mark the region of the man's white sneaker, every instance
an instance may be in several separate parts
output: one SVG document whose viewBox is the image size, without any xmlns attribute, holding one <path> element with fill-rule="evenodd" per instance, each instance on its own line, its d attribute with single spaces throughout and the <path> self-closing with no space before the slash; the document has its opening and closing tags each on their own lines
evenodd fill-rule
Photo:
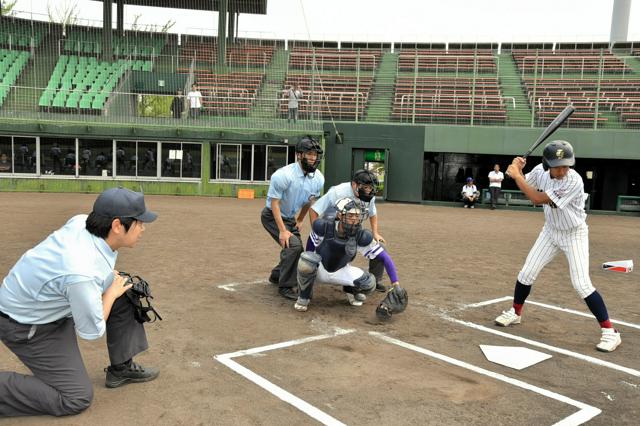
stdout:
<svg viewBox="0 0 640 426">
<path fill-rule="evenodd" d="M 616 330 L 612 328 L 602 328 L 602 332 L 601 339 L 599 343 L 596 347 L 598 351 L 605 352 L 611 352 L 615 350 L 621 343 L 621 337 L 620 333 Z"/>
<path fill-rule="evenodd" d="M 351 306 L 362 306 L 363 304 L 363 302 L 359 300 L 357 300 L 355 295 L 350 293 L 345 293 L 348 301 L 349 302 Z"/>
<path fill-rule="evenodd" d="M 495 319 L 495 323 L 500 326 L 504 326 L 504 327 L 512 325 L 521 323 L 521 316 L 516 314 L 514 308 L 512 308 L 507 311 L 503 311 L 502 314 Z"/>
</svg>

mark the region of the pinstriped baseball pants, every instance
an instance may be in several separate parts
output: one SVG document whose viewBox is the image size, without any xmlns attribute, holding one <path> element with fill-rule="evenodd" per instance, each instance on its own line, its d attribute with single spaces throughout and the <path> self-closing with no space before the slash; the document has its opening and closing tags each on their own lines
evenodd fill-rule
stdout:
<svg viewBox="0 0 640 426">
<path fill-rule="evenodd" d="M 589 275 L 589 249 L 588 226 L 584 223 L 576 227 L 565 231 L 556 230 L 545 225 L 528 255 L 524 265 L 518 276 L 518 281 L 525 285 L 533 285 L 540 271 L 561 251 L 565 254 L 569 265 L 572 284 L 581 298 L 585 298 L 595 291 Z"/>
</svg>

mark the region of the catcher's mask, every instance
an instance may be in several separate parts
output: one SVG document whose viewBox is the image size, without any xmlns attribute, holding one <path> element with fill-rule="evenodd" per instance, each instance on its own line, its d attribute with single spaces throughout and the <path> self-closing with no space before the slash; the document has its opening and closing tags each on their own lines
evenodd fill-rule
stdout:
<svg viewBox="0 0 640 426">
<path fill-rule="evenodd" d="M 304 172 L 309 173 L 314 173 L 320 163 L 322 159 L 323 151 L 321 146 L 318 141 L 313 138 L 309 136 L 305 136 L 297 143 L 296 148 L 296 154 L 300 154 L 299 158 L 301 166 Z M 305 154 L 312 151 L 317 154 L 316 160 L 310 163 Z"/>
<path fill-rule="evenodd" d="M 355 171 L 352 180 L 356 185 L 357 194 L 359 199 L 365 202 L 369 202 L 375 195 L 378 189 L 379 182 L 375 174 L 369 171 L 362 169 Z"/>
<path fill-rule="evenodd" d="M 337 211 L 336 218 L 340 223 L 343 231 L 347 237 L 351 237 L 355 236 L 361 227 L 363 219 L 363 211 L 359 202 L 350 198 L 342 198 L 337 201 L 335 205 Z"/>
</svg>

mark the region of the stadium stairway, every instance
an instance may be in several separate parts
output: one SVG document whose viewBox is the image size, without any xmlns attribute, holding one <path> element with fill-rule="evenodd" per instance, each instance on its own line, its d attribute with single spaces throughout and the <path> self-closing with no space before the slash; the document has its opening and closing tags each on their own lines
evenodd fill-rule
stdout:
<svg viewBox="0 0 640 426">
<path fill-rule="evenodd" d="M 246 117 L 254 119 L 276 119 L 278 112 L 278 99 L 282 96 L 283 82 L 287 73 L 287 69 L 289 60 L 289 51 L 279 48 L 274 53 L 270 62 L 266 69 L 266 73 L 263 84 L 257 94 L 257 99 L 252 109 L 251 109 Z"/>
<path fill-rule="evenodd" d="M 507 125 L 512 126 L 529 126 L 531 122 L 531 110 L 523 87 L 521 83 L 520 74 L 512 57 L 511 52 L 496 55 L 498 70 L 498 76 L 503 96 L 506 97 L 511 97 L 515 99 L 516 108 L 514 109 L 513 103 L 511 99 L 505 99 L 505 103 L 507 110 Z"/>
<path fill-rule="evenodd" d="M 369 97 L 368 104 L 364 121 L 367 122 L 389 122 L 391 116 L 397 65 L 398 59 L 398 54 L 389 52 L 385 52 L 381 59 L 380 65 L 377 70 Z"/>
<path fill-rule="evenodd" d="M 55 32 L 51 33 L 44 39 L 36 50 L 27 65 L 18 78 L 15 83 L 16 88 L 12 89 L 2 107 L 4 112 L 37 111 L 38 107 L 38 101 L 48 82 L 58 59 L 58 46 Z"/>
</svg>

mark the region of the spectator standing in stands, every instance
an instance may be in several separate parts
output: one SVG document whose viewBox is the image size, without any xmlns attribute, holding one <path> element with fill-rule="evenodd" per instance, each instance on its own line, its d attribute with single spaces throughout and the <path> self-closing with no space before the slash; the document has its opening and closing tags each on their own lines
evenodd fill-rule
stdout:
<svg viewBox="0 0 640 426">
<path fill-rule="evenodd" d="M 1 153 L 3 154 L 0 154 L 0 172 L 11 172 L 11 162 L 7 155 L 5 153 Z"/>
<path fill-rule="evenodd" d="M 174 118 L 178 119 L 181 118 L 182 114 L 184 110 L 184 100 L 182 90 L 177 90 L 176 96 L 173 99 L 170 109 Z"/>
<path fill-rule="evenodd" d="M 491 209 L 494 210 L 500 196 L 501 190 L 501 184 L 504 179 L 504 174 L 500 170 L 500 166 L 496 163 L 493 170 L 488 175 L 490 183 L 489 188 L 491 196 Z"/>
<path fill-rule="evenodd" d="M 202 106 L 202 95 L 198 88 L 196 84 L 191 85 L 191 91 L 187 95 L 190 105 L 190 117 L 195 119 L 199 116 L 200 110 Z"/>
<path fill-rule="evenodd" d="M 465 184 L 462 189 L 462 196 L 464 203 L 464 208 L 469 208 L 473 209 L 475 204 L 478 199 L 480 194 L 475 185 L 472 177 L 468 177 Z"/>
<path fill-rule="evenodd" d="M 291 86 L 287 93 L 288 99 L 288 122 L 289 124 L 292 118 L 295 124 L 298 117 L 299 99 L 301 99 L 303 95 L 302 91 L 300 89 L 298 84 L 293 84 L 295 85 Z"/>
</svg>

